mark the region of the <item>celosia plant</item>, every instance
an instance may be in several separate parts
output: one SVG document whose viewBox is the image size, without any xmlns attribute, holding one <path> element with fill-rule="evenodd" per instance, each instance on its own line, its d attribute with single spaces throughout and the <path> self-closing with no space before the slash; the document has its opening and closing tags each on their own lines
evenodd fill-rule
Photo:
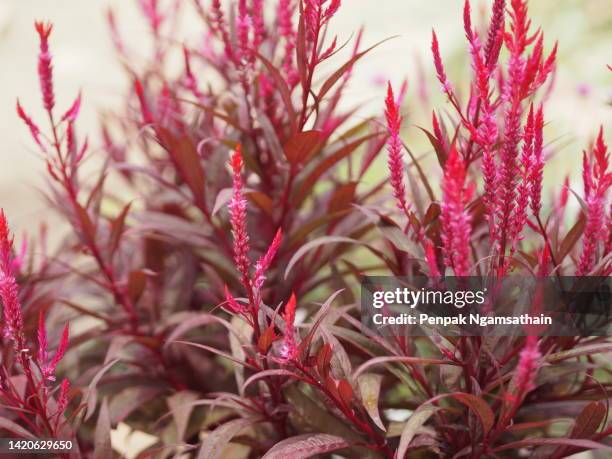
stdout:
<svg viewBox="0 0 612 459">
<path fill-rule="evenodd" d="M 542 202 L 542 180 L 547 154 L 544 137 L 546 96 L 555 70 L 556 45 L 546 53 L 543 32 L 532 27 L 525 0 L 494 0 L 486 35 L 474 28 L 467 0 L 463 19 L 473 77 L 466 97 L 449 81 L 435 31 L 432 38 L 433 63 L 451 112 L 433 112 L 431 130 L 424 129 L 438 160 L 439 171 L 427 171 L 401 138 L 403 87 L 397 98 L 389 84 L 383 123 L 370 119 L 353 124 L 353 111 L 340 104 L 356 63 L 373 48 L 363 50 L 358 33 L 349 60 L 337 62 L 341 46 L 332 31 L 340 0 L 193 1 L 202 23 L 202 41 L 184 44 L 176 34 L 181 1 L 139 0 L 152 37 L 152 52 L 140 66 L 112 10 L 107 14 L 113 42 L 131 83 L 123 111 L 101 117 L 102 150 L 91 150 L 76 132 L 81 96 L 60 117 L 55 106 L 49 24 L 35 23 L 40 40 L 38 70 L 47 127 L 30 117 L 18 102 L 16 109 L 46 161 L 49 180 L 47 199 L 73 228 L 55 254 L 49 254 L 41 234 L 41 260 L 14 254 L 4 214 L 0 220 L 3 326 L 1 429 L 15 436 L 75 439 L 74 457 L 111 457 L 110 429 L 122 422 L 156 436 L 138 457 L 266 457 L 336 455 L 347 457 L 563 457 L 589 449 L 611 450 L 605 443 L 612 431 L 608 423 L 609 369 L 596 369 L 602 355 L 612 349 L 608 338 L 507 338 L 503 339 L 379 336 L 361 328 L 357 303 L 358 279 L 365 274 L 487 276 L 610 275 L 612 236 L 609 191 L 612 181 L 603 130 L 584 155 L 582 207 L 574 223 L 567 229 L 568 183 L 558 187 L 553 202 Z M 52 309 L 56 318 L 75 323 L 69 347 L 67 326 L 50 353 L 44 316 Z M 383 160 L 387 148 L 389 174 L 372 181 L 370 171 Z M 179 73 L 169 67 L 178 56 L 184 62 Z M 68 378 L 56 388 L 55 374 L 66 374 Z M 396 410 L 409 410 L 410 416 L 397 420 Z M 63 353 L 72 365 L 61 368 Z M 37 342 L 26 337 L 37 328 Z"/>
</svg>

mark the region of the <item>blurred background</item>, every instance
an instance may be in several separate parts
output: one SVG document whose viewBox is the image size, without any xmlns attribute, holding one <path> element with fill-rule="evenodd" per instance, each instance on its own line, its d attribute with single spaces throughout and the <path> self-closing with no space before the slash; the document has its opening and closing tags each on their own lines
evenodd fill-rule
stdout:
<svg viewBox="0 0 612 459">
<path fill-rule="evenodd" d="M 15 114 L 15 101 L 18 96 L 26 109 L 35 119 L 42 119 L 40 96 L 36 71 L 37 37 L 32 25 L 35 19 L 51 20 L 55 25 L 51 43 L 54 60 L 56 92 L 58 111 L 68 106 L 81 89 L 84 99 L 79 125 L 80 136 L 87 133 L 94 148 L 99 136 L 97 118 L 100 112 L 117 107 L 130 84 L 117 61 L 106 25 L 105 12 L 111 6 L 115 11 L 119 29 L 127 45 L 145 60 L 149 54 L 148 28 L 142 19 L 137 0 L 0 0 L 0 108 L 0 123 L 2 135 L 2 161 L 0 165 L 0 206 L 5 209 L 16 232 L 36 231 L 35 224 L 50 217 L 38 190 L 43 184 L 43 162 L 37 154 L 27 131 Z M 448 72 L 457 87 L 470 76 L 462 23 L 463 0 L 344 0 L 344 4 L 332 25 L 340 43 L 354 35 L 359 27 L 365 26 L 363 45 L 367 46 L 391 36 L 397 37 L 380 46 L 356 67 L 347 103 L 361 105 L 358 117 L 382 113 L 386 80 L 391 80 L 398 88 L 404 78 L 408 79 L 410 87 L 405 108 L 407 126 L 403 138 L 409 145 L 426 150 L 425 138 L 414 125 L 429 125 L 430 105 L 422 103 L 424 97 L 439 107 L 444 103 L 434 79 L 429 49 L 432 26 L 436 29 Z M 612 72 L 605 67 L 612 62 L 610 43 L 612 39 L 612 0 L 538 0 L 529 2 L 534 25 L 545 30 L 546 52 L 559 40 L 558 69 L 555 89 L 547 106 L 547 142 L 557 142 L 558 150 L 548 169 L 548 182 L 559 183 L 568 171 L 575 180 L 580 176 L 580 154 L 602 124 L 608 129 L 608 141 L 612 142 Z M 199 21 L 195 14 L 184 14 L 180 34 L 197 42 Z M 490 0 L 472 0 L 474 22 L 482 24 L 489 9 Z M 199 81 L 206 81 L 206 75 L 199 75 Z M 126 434 L 121 427 L 116 435 Z M 267 0 L 270 6 L 277 1 Z"/>
<path fill-rule="evenodd" d="M 45 212 L 44 204 L 35 188 L 41 185 L 44 164 L 36 154 L 27 131 L 15 114 L 15 101 L 18 96 L 28 112 L 40 119 L 40 97 L 36 72 L 37 38 L 32 26 L 35 19 L 51 20 L 55 25 L 51 44 L 54 57 L 56 91 L 59 108 L 67 107 L 80 89 L 83 93 L 84 101 L 79 124 L 80 135 L 88 134 L 94 146 L 99 135 L 97 120 L 100 111 L 116 107 L 130 84 L 117 62 L 104 16 L 110 6 L 116 13 L 119 30 L 128 46 L 144 59 L 148 56 L 148 30 L 141 17 L 137 0 L 0 0 L 0 58 L 3 65 L 0 74 L 0 123 L 2 131 L 2 166 L 0 170 L 0 203 L 6 210 L 16 230 L 26 229 Z M 434 79 L 429 49 L 432 26 L 436 28 L 447 68 L 453 82 L 458 85 L 470 76 L 462 24 L 462 0 L 346 0 L 332 26 L 341 43 L 353 36 L 359 27 L 365 26 L 364 46 L 392 36 L 397 37 L 380 46 L 357 66 L 347 102 L 362 105 L 360 116 L 381 113 L 386 79 L 398 86 L 405 77 L 410 83 L 406 109 L 408 127 L 404 136 L 409 145 L 425 146 L 423 134 L 410 125 L 429 125 L 430 107 L 421 106 L 419 98 L 419 80 L 428 82 L 427 95 L 438 106 L 443 103 Z M 612 74 L 605 65 L 612 62 L 610 47 L 612 36 L 612 2 L 608 0 L 536 0 L 529 4 L 535 26 L 542 27 L 545 32 L 547 51 L 559 39 L 559 65 L 555 89 L 547 108 L 547 141 L 561 142 L 562 147 L 548 170 L 558 176 L 566 171 L 577 172 L 580 154 L 600 124 L 612 128 Z M 181 35 L 192 36 L 198 31 L 199 20 L 195 14 L 184 14 Z M 482 25 L 491 0 L 472 0 L 474 21 Z"/>
</svg>

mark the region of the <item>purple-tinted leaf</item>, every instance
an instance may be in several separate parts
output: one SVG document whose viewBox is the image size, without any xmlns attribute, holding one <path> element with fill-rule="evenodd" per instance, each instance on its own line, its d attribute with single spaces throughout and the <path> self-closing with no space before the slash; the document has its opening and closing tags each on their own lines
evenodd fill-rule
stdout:
<svg viewBox="0 0 612 459">
<path fill-rule="evenodd" d="M 125 420 L 128 416 L 148 402 L 154 399 L 164 391 L 163 387 L 145 386 L 133 386 L 125 389 L 113 396 L 109 404 L 109 410 L 112 423 L 116 424 Z"/>
<path fill-rule="evenodd" d="M 94 453 L 93 455 L 94 459 L 108 459 L 113 457 L 110 434 L 111 428 L 111 423 L 107 401 L 105 397 L 102 402 L 95 429 L 94 438 Z"/>
<path fill-rule="evenodd" d="M 246 428 L 260 421 L 258 418 L 240 418 L 228 422 L 221 425 L 205 437 L 198 453 L 197 459 L 221 459 L 224 451 L 231 439 Z"/>
<path fill-rule="evenodd" d="M 5 430 L 11 433 L 11 435 L 20 438 L 24 438 L 34 440 L 36 439 L 36 436 L 31 433 L 26 429 L 5 417 L 0 417 L 0 431 Z"/>
<path fill-rule="evenodd" d="M 583 346 L 549 355 L 544 357 L 545 361 L 549 363 L 554 363 L 586 355 L 604 354 L 612 351 L 612 343 L 608 342 L 604 342 L 596 344 Z"/>
<path fill-rule="evenodd" d="M 355 370 L 352 376 L 353 381 L 368 369 L 372 367 L 388 363 L 424 364 L 427 365 L 454 365 L 454 363 L 446 360 L 435 359 L 403 356 L 385 356 L 381 357 L 376 357 L 365 362 Z"/>
<path fill-rule="evenodd" d="M 404 459 L 411 442 L 417 433 L 418 429 L 422 427 L 427 421 L 439 408 L 427 403 L 428 404 L 421 405 L 410 417 L 403 428 L 399 444 L 396 455 L 396 459 Z"/>
<path fill-rule="evenodd" d="M 105 364 L 95 375 L 89 385 L 87 390 L 87 394 L 85 398 L 86 404 L 85 420 L 88 420 L 94 412 L 95 410 L 97 399 L 97 385 L 106 372 L 109 371 L 112 366 L 120 360 L 117 358 Z"/>
<path fill-rule="evenodd" d="M 534 438 L 508 443 L 498 447 L 493 450 L 495 452 L 499 452 L 509 450 L 516 450 L 527 447 L 536 446 L 567 446 L 579 448 L 583 450 L 599 450 L 607 452 L 612 452 L 612 447 L 604 444 L 589 440 L 581 439 L 555 438 Z"/>
<path fill-rule="evenodd" d="M 193 402 L 198 399 L 198 395 L 194 392 L 185 390 L 176 393 L 169 397 L 166 400 L 175 422 L 177 433 L 177 440 L 181 441 L 184 439 L 188 424 L 193 408 Z"/>
<path fill-rule="evenodd" d="M 197 343 L 182 341 L 173 341 L 169 343 L 183 344 L 205 350 L 212 353 L 238 364 L 243 365 L 252 369 L 256 369 L 254 366 L 244 361 L 237 359 L 231 355 L 227 353 L 215 348 L 211 346 L 206 345 Z"/>
<path fill-rule="evenodd" d="M 321 434 L 308 434 L 300 435 L 286 439 L 278 443 L 265 454 L 262 459 L 306 459 L 321 454 L 332 452 L 350 446 L 349 442 L 343 438 L 327 434 L 319 433 Z"/>
<path fill-rule="evenodd" d="M 280 369 L 274 369 L 270 370 L 266 370 L 262 371 L 256 373 L 246 380 L 241 389 L 242 392 L 246 391 L 247 388 L 253 383 L 261 379 L 277 376 L 284 376 L 293 378 L 300 379 L 300 376 L 288 370 Z"/>
</svg>

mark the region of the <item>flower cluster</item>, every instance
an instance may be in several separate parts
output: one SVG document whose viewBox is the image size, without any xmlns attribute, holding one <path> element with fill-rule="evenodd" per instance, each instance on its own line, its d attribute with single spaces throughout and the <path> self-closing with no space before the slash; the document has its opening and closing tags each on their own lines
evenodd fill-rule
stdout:
<svg viewBox="0 0 612 459">
<path fill-rule="evenodd" d="M 110 10 L 107 15 L 112 40 L 127 77 L 125 105 L 101 116 L 101 147 L 91 150 L 76 128 L 83 99 L 79 93 L 63 113 L 57 111 L 50 47 L 52 25 L 36 22 L 40 43 L 38 70 L 46 127 L 30 116 L 18 100 L 17 110 L 47 166 L 46 199 L 71 229 L 51 251 L 42 227 L 37 248 L 16 255 L 4 213 L 0 213 L 0 297 L 3 311 L 0 377 L 0 428 L 13 436 L 71 438 L 79 448 L 69 457 L 112 457 L 110 430 L 120 422 L 153 435 L 156 441 L 139 454 L 143 457 L 163 455 L 206 457 L 273 457 L 340 454 L 347 457 L 504 457 L 514 450 L 554 459 L 591 449 L 609 450 L 606 404 L 612 383 L 596 369 L 612 346 L 608 337 L 505 337 L 381 336 L 361 327 L 358 281 L 365 275 L 502 277 L 514 273 L 529 277 L 611 274 L 612 220 L 609 191 L 612 181 L 603 129 L 583 156 L 584 193 L 571 190 L 569 178 L 558 182 L 550 199 L 542 191 L 546 159 L 557 146 L 545 140 L 545 112 L 555 70 L 556 44 L 546 53 L 542 30 L 533 28 L 525 0 L 494 0 L 486 27 L 474 26 L 469 0 L 464 3 L 463 20 L 471 78 L 467 92 L 446 70 L 436 31 L 431 44 L 435 74 L 451 110 L 432 110 L 431 129 L 421 128 L 433 149 L 419 155 L 401 135 L 407 82 L 395 94 L 390 83 L 381 115 L 359 120 L 344 98 L 358 64 L 375 46 L 362 50 L 362 31 L 356 34 L 344 60 L 332 25 L 342 3 L 338 0 L 137 0 L 153 46 L 147 56 L 122 35 L 121 17 Z M 181 37 L 180 17 L 184 12 L 197 15 L 202 25 L 197 41 Z M 427 77 L 419 75 L 420 102 L 429 112 Z M 569 204 L 574 195 L 580 205 L 576 216 Z"/>
</svg>

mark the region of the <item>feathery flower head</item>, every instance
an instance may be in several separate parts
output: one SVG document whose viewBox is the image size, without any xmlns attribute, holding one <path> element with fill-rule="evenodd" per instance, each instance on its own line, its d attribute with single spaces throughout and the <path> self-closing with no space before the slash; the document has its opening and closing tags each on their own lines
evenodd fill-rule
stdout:
<svg viewBox="0 0 612 459">
<path fill-rule="evenodd" d="M 249 277 L 249 268 L 250 264 L 248 256 L 249 248 L 249 238 L 246 225 L 246 200 L 243 195 L 243 186 L 242 175 L 243 161 L 241 153 L 241 146 L 238 145 L 231 156 L 230 163 L 233 174 L 233 192 L 231 200 L 229 204 L 230 218 L 234 240 L 234 259 L 238 270 L 241 274 L 245 283 Z"/>
<path fill-rule="evenodd" d="M 535 117 L 533 144 L 533 153 L 532 168 L 530 176 L 531 182 L 531 208 L 534 216 L 538 216 L 541 209 L 541 199 L 544 163 L 543 152 L 543 135 L 544 117 L 542 104 L 541 104 Z"/>
<path fill-rule="evenodd" d="M 18 99 L 16 103 L 16 108 L 18 115 L 26 125 L 29 129 L 32 137 L 38 146 L 44 151 L 45 149 L 41 141 L 40 136 L 40 130 L 37 124 L 32 120 L 30 116 L 26 114 Z"/>
<path fill-rule="evenodd" d="M 497 63 L 502 44 L 503 44 L 505 13 L 505 0 L 494 0 L 487 38 L 487 41 L 485 47 L 485 53 L 486 61 L 492 71 Z"/>
<path fill-rule="evenodd" d="M 38 21 L 35 24 L 36 31 L 38 32 L 40 41 L 40 50 L 38 60 L 38 71 L 41 90 L 43 97 L 43 103 L 46 110 L 50 111 L 53 109 L 55 102 L 53 83 L 53 76 L 52 57 L 49 50 L 49 42 L 48 40 L 53 28 L 52 23 L 45 23 Z"/>
<path fill-rule="evenodd" d="M 389 81 L 387 95 L 385 102 L 386 107 L 385 112 L 386 119 L 389 132 L 388 149 L 389 156 L 388 159 L 388 165 L 390 172 L 392 186 L 394 195 L 397 201 L 397 206 L 406 213 L 408 212 L 408 205 L 406 201 L 406 195 L 405 186 L 403 181 L 404 171 L 404 163 L 402 157 L 402 144 L 399 135 L 402 120 L 399 112 L 400 108 L 395 98 L 391 84 Z"/>
<path fill-rule="evenodd" d="M 442 86 L 443 90 L 447 95 L 449 97 L 451 97 L 453 90 L 452 86 L 446 74 L 440 53 L 438 40 L 436 35 L 435 30 L 432 29 L 432 38 L 431 49 L 433 56 L 437 77 Z"/>
<path fill-rule="evenodd" d="M 535 388 L 535 378 L 540 365 L 541 354 L 538 348 L 538 338 L 535 336 L 527 336 L 525 345 L 520 353 L 516 377 L 516 385 L 518 392 L 523 395 Z"/>
<path fill-rule="evenodd" d="M 277 252 L 281 242 L 282 238 L 282 231 L 280 227 L 274 237 L 265 254 L 256 262 L 254 279 L 254 283 L 255 287 L 259 290 L 261 289 L 265 280 L 266 271 L 268 270 Z"/>
<path fill-rule="evenodd" d="M 61 119 L 62 123 L 64 121 L 74 122 L 78 116 L 80 110 L 81 102 L 81 93 L 79 92 L 78 96 L 74 101 L 70 108 L 64 114 Z"/>
<path fill-rule="evenodd" d="M 4 324 L 4 332 L 7 337 L 13 340 L 18 350 L 24 345 L 23 332 L 23 319 L 20 302 L 18 296 L 18 288 L 14 273 L 14 268 L 12 258 L 13 244 L 13 240 L 4 211 L 0 208 L 0 299 L 2 300 Z"/>
<path fill-rule="evenodd" d="M 583 173 L 586 207 L 586 222 L 583 237 L 583 247 L 577 272 L 578 276 L 588 275 L 596 265 L 599 246 L 602 241 L 606 247 L 608 242 L 609 232 L 609 226 L 606 222 L 606 195 L 612 183 L 612 173 L 608 172 L 609 156 L 606 145 L 603 139 L 603 129 L 600 129 L 598 137 L 589 155 L 584 151 L 583 158 Z"/>
<path fill-rule="evenodd" d="M 283 318 L 285 322 L 285 328 L 283 341 L 279 351 L 281 359 L 286 362 L 291 360 L 296 357 L 298 351 L 295 336 L 295 325 L 294 327 L 295 317 L 296 299 L 295 294 L 292 294 L 284 309 Z"/>
<path fill-rule="evenodd" d="M 452 268 L 456 276 L 465 276 L 469 274 L 469 244 L 471 229 L 471 217 L 466 208 L 472 196 L 474 189 L 474 183 L 466 184 L 467 171 L 464 161 L 453 145 L 445 167 L 443 182 L 443 200 L 441 208 L 442 230 L 442 239 L 446 266 Z"/>
</svg>

